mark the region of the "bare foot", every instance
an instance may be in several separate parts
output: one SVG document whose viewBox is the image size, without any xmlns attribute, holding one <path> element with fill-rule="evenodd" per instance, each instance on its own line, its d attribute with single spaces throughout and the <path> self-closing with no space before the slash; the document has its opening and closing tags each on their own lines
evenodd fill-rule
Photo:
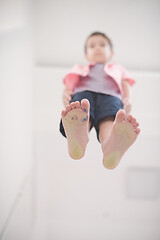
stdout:
<svg viewBox="0 0 160 240">
<path fill-rule="evenodd" d="M 62 111 L 61 115 L 62 117 L 62 121 L 65 131 L 67 137 L 68 145 L 68 149 L 70 156 L 74 159 L 79 159 L 83 157 L 85 152 L 86 146 L 89 140 L 88 135 L 89 114 L 89 110 L 90 106 L 89 102 L 87 99 L 83 99 L 80 105 L 80 101 L 73 102 L 69 105 L 66 106 L 66 110 Z"/>
<path fill-rule="evenodd" d="M 139 123 L 136 121 L 137 120 L 130 115 L 128 115 L 125 120 L 126 113 L 124 109 L 120 109 L 117 114 L 110 134 L 109 136 L 106 140 L 102 145 L 103 155 L 104 155 L 103 159 L 103 163 L 106 168 L 111 169 L 115 168 L 119 163 L 121 159 L 124 154 L 128 149 L 135 141 L 140 131 L 139 127 L 138 129 Z"/>
</svg>

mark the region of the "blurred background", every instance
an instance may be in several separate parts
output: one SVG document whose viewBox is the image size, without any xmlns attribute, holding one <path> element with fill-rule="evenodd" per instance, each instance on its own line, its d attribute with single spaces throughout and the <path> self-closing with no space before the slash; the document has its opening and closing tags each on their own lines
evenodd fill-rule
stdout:
<svg viewBox="0 0 160 240">
<path fill-rule="evenodd" d="M 154 0 L 98 0 L 58 0 L 0 0 L 0 239 L 5 240 L 122 240 L 160 240 L 160 234 L 160 109 L 160 99 L 159 95 L 160 83 L 160 27 L 160 0 Z M 59 132 L 59 123 L 61 110 L 63 109 L 62 98 L 63 85 L 62 80 L 67 71 L 76 63 L 87 64 L 84 58 L 84 43 L 88 35 L 94 31 L 103 31 L 112 39 L 115 53 L 113 60 L 125 66 L 136 80 L 136 84 L 132 89 L 132 112 L 137 118 L 141 126 L 141 134 L 136 142 L 125 155 L 120 164 L 115 170 L 108 170 L 103 167 L 101 148 L 97 140 L 94 128 L 90 134 L 90 141 L 87 148 L 85 157 L 79 161 L 74 161 L 68 156 L 66 140 Z"/>
</svg>

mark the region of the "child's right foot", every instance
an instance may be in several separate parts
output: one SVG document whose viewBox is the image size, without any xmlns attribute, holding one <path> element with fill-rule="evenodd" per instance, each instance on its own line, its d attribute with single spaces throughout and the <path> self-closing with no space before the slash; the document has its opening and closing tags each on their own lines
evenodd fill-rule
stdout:
<svg viewBox="0 0 160 240">
<path fill-rule="evenodd" d="M 72 102 L 71 104 L 66 106 L 66 110 L 62 111 L 62 114 L 61 112 L 63 127 L 64 127 L 67 138 L 69 155 L 74 159 L 79 159 L 83 157 L 85 152 L 86 147 L 89 140 L 88 135 L 89 114 L 89 110 L 90 106 L 89 102 L 87 99 L 83 99 L 80 105 L 80 102 L 76 101 L 77 102 Z"/>
</svg>

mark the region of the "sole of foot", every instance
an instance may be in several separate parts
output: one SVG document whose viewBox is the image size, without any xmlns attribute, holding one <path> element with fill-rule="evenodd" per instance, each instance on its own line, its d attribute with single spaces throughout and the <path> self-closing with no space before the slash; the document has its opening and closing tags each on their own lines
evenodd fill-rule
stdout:
<svg viewBox="0 0 160 240">
<path fill-rule="evenodd" d="M 117 114 L 111 130 L 111 132 L 108 138 L 102 145 L 103 155 L 104 153 L 103 162 L 105 168 L 110 169 L 114 169 L 119 163 L 123 155 L 136 140 L 140 132 L 140 129 L 138 128 L 139 124 L 135 118 L 131 115 L 126 116 L 126 114 L 125 110 L 121 109 L 120 109 Z"/>
<path fill-rule="evenodd" d="M 76 159 L 81 159 L 84 155 L 87 144 L 89 140 L 88 134 L 89 114 L 90 105 L 88 100 L 87 99 L 83 99 L 80 104 L 80 102 L 79 101 L 73 102 L 69 105 L 67 105 L 65 110 L 61 112 L 62 120 L 62 121 L 66 135 L 68 144 L 68 151 L 71 158 Z"/>
</svg>

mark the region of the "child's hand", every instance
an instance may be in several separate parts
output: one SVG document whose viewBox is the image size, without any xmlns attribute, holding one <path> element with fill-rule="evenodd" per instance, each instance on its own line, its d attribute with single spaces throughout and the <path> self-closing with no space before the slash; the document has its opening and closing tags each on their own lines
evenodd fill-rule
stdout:
<svg viewBox="0 0 160 240">
<path fill-rule="evenodd" d="M 73 95 L 73 91 L 66 87 L 65 88 L 63 92 L 62 99 L 63 99 L 63 103 L 65 107 L 70 103 L 72 95 Z"/>
<path fill-rule="evenodd" d="M 123 98 L 122 103 L 123 101 L 124 109 L 125 110 L 127 114 L 131 111 L 131 104 L 129 98 Z"/>
</svg>

